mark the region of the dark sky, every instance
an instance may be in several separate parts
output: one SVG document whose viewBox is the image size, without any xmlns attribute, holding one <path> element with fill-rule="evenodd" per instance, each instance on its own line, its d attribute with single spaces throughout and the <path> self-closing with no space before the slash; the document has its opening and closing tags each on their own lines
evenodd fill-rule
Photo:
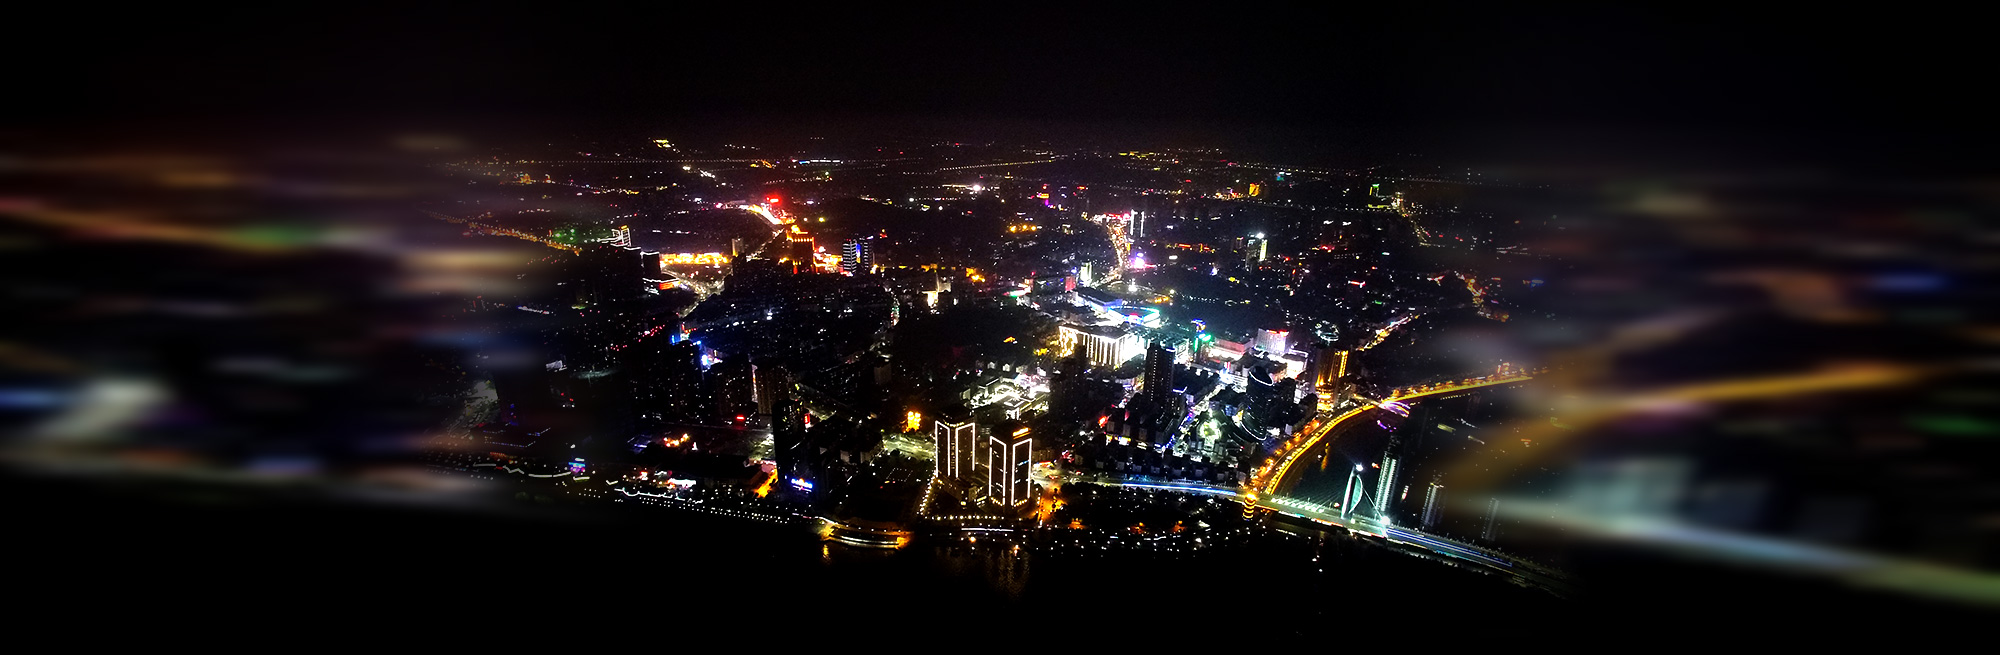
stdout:
<svg viewBox="0 0 2000 655">
<path fill-rule="evenodd" d="M 28 121 L 109 122 L 202 120 L 213 124 L 492 125 L 521 130 L 654 130 L 664 125 L 806 125 L 888 130 L 917 124 L 1067 126 L 1204 140 L 1320 141 L 1461 152 L 1641 148 L 1646 143 L 1727 145 L 1731 152 L 1841 158 L 1961 158 L 1991 143 L 1983 66 L 1970 23 L 1929 12 L 1872 11 L 1865 15 L 1748 13 L 1714 8 L 1668 12 L 1613 9 L 1539 12 L 1476 8 L 1231 4 L 1195 9 L 1163 4 L 1121 12 L 981 5 L 956 9 L 863 14 L 849 5 L 803 14 L 774 5 L 737 5 L 694 12 L 659 8 L 586 11 L 543 3 L 449 11 L 345 4 L 308 13 L 196 12 L 178 6 L 118 13 L 116 25 L 85 16 L 53 17 L 34 30 L 49 37 L 6 45 L 20 94 L 9 109 Z"/>
</svg>

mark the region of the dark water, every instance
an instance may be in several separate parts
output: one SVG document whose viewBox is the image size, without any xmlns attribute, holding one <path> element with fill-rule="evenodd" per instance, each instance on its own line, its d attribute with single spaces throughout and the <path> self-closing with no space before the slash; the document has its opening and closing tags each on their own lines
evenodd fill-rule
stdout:
<svg viewBox="0 0 2000 655">
<path fill-rule="evenodd" d="M 56 602 L 75 602 L 172 626 L 197 625 L 207 616 L 229 616 L 235 622 L 289 624 L 310 619 L 359 630 L 423 620 L 436 628 L 516 622 L 608 628 L 636 616 L 707 628 L 800 631 L 866 628 L 911 637 L 955 634 L 969 613 L 1020 617 L 1038 625 L 1064 625 L 1072 634 L 1116 633 L 1131 622 L 1160 622 L 1190 611 L 1238 613 L 1271 606 L 1313 617 L 1337 611 L 1347 585 L 1376 586 L 1401 575 L 1444 576 L 1388 597 L 1413 601 L 1440 582 L 1462 590 L 1513 591 L 1491 580 L 1397 555 L 1275 533 L 1197 552 L 1059 555 L 988 541 L 979 544 L 923 536 L 901 551 L 857 549 L 821 541 L 808 526 L 780 526 L 649 507 L 520 504 L 501 511 L 331 503 L 309 495 L 251 494 L 202 485 L 86 483 L 9 479 L 12 495 L 44 498 L 15 512 L 15 564 Z M 183 597 L 199 590 L 200 603 Z"/>
<path fill-rule="evenodd" d="M 647 507 L 524 504 L 506 512 L 331 503 L 279 494 L 248 496 L 201 485 L 79 483 L 8 478 L 13 587 L 38 601 L 12 615 L 43 630 L 84 636 L 107 616 L 119 617 L 120 630 L 139 635 L 204 635 L 217 629 L 281 631 L 280 643 L 304 643 L 304 635 L 371 635 L 389 631 L 455 640 L 470 634 L 625 644 L 634 639 L 764 639 L 839 635 L 888 645 L 935 638 L 962 639 L 975 624 L 1027 638 L 1197 638 L 1318 639 L 1358 622 L 1383 630 L 1420 630 L 1442 619 L 1496 627 L 1523 620 L 1575 620 L 1605 612 L 1605 605 L 1556 599 L 1491 576 L 1393 552 L 1370 540 L 1254 528 L 1229 546 L 1177 553 L 1105 550 L 1098 554 L 1059 554 L 988 541 L 975 545 L 951 538 L 921 537 L 902 551 L 863 550 L 822 542 L 809 527 L 771 525 Z M 1610 595 L 1630 607 L 1672 605 L 1672 598 L 1627 591 Z"/>
</svg>

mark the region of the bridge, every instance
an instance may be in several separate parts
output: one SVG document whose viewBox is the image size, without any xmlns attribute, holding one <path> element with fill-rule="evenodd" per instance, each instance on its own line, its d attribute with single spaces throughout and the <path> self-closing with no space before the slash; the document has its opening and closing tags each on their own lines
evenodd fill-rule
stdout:
<svg viewBox="0 0 2000 655">
<path fill-rule="evenodd" d="M 1525 382 L 1548 369 L 1510 370 L 1504 368 L 1494 375 L 1415 385 L 1390 390 L 1386 399 L 1362 399 L 1361 403 L 1337 414 L 1325 410 L 1291 439 L 1278 446 L 1242 487 L 1183 481 L 1153 480 L 1140 477 L 1113 476 L 1077 477 L 1076 481 L 1125 487 L 1229 497 L 1243 504 L 1246 514 L 1262 509 L 1373 537 L 1503 573 L 1563 596 L 1573 591 L 1562 573 L 1482 547 L 1400 526 L 1354 508 L 1332 507 L 1280 494 L 1295 462 L 1320 446 L 1342 426 L 1392 402 L 1404 402 L 1476 389 Z M 1353 505 L 1369 492 L 1353 488 L 1341 503 Z"/>
<path fill-rule="evenodd" d="M 1246 512 L 1261 508 L 1409 546 L 1492 568 L 1561 593 L 1569 587 L 1558 574 L 1526 562 L 1520 562 L 1481 547 L 1394 525 L 1374 516 L 1288 497 L 1280 493 L 1291 474 L 1293 465 L 1306 453 L 1314 451 L 1340 428 L 1392 402 L 1403 403 L 1427 397 L 1528 381 L 1547 369 L 1509 371 L 1504 369 L 1495 375 L 1436 382 L 1393 389 L 1385 399 L 1361 399 L 1360 403 L 1340 413 L 1324 412 L 1296 435 L 1275 448 L 1240 490 L 1238 500 L 1245 505 Z M 1353 493 L 1341 501 L 1355 503 Z"/>
<path fill-rule="evenodd" d="M 1481 547 L 1395 525 L 1361 514 L 1343 514 L 1337 510 L 1309 502 L 1282 497 L 1263 497 L 1245 505 L 1266 509 L 1328 526 L 1343 528 L 1357 534 L 1383 539 L 1387 541 L 1482 566 L 1536 585 L 1559 595 L 1569 596 L 1575 591 L 1562 574 L 1531 562 L 1522 561 Z"/>
<path fill-rule="evenodd" d="M 1276 496 L 1292 466 L 1304 454 L 1313 450 L 1338 428 L 1388 402 L 1405 402 L 1431 396 L 1454 393 L 1477 388 L 1525 382 L 1546 369 L 1503 372 L 1495 375 L 1424 384 L 1394 389 L 1381 401 L 1367 400 L 1331 418 L 1324 413 L 1291 438 L 1275 447 L 1262 465 L 1254 469 L 1244 488 L 1246 501 L 1254 502 L 1260 497 Z"/>
</svg>

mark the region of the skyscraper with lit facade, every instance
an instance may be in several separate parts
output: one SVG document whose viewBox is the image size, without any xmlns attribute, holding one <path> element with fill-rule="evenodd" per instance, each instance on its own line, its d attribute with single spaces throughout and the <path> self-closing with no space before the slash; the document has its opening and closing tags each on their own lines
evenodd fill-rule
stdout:
<svg viewBox="0 0 2000 655">
<path fill-rule="evenodd" d="M 874 263 L 872 239 L 868 238 L 848 239 L 843 243 L 841 264 L 842 270 L 846 275 L 856 275 L 871 272 Z"/>
<path fill-rule="evenodd" d="M 1173 391 L 1173 373 L 1175 350 L 1171 345 L 1160 341 L 1154 341 L 1147 345 L 1143 379 L 1143 394 L 1154 409 L 1163 409 L 1168 407 Z"/>
<path fill-rule="evenodd" d="M 1308 350 L 1310 358 L 1309 364 L 1310 380 L 1315 388 L 1325 391 L 1334 391 L 1339 380 L 1346 374 L 1347 362 L 1349 355 L 1348 351 L 1335 349 L 1331 344 L 1320 342 L 1312 345 Z"/>
<path fill-rule="evenodd" d="M 936 474 L 939 478 L 960 479 L 972 476 L 977 466 L 976 452 L 979 438 L 977 424 L 962 415 L 954 416 L 948 414 L 934 420 L 933 434 L 936 451 Z"/>
<path fill-rule="evenodd" d="M 996 424 L 986 444 L 986 466 L 987 482 L 985 492 L 985 500 L 997 509 L 1017 511 L 1029 504 L 1033 497 L 1032 482 L 1030 476 L 1032 468 L 1033 442 L 1030 429 L 1025 423 L 1010 420 Z"/>
<path fill-rule="evenodd" d="M 1245 269 L 1255 269 L 1267 260 L 1268 242 L 1264 234 L 1260 233 L 1253 236 L 1243 238 L 1239 243 Z"/>
</svg>

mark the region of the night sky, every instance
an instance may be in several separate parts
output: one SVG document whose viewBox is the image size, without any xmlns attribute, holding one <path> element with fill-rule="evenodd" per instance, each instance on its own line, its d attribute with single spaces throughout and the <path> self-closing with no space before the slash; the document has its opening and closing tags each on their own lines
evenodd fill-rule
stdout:
<svg viewBox="0 0 2000 655">
<path fill-rule="evenodd" d="M 200 13 L 173 6 L 123 13 L 117 22 L 52 19 L 36 30 L 63 38 L 10 43 L 21 124 L 61 121 L 77 126 L 198 123 L 228 126 L 488 127 L 507 133 L 798 129 L 1126 137 L 1189 145 L 1317 147 L 1380 156 L 1408 150 L 1484 161 L 1554 157 L 1671 158 L 1665 147 L 1719 156 L 1891 167 L 1970 162 L 1991 143 L 1970 23 L 1932 14 L 1747 13 L 1733 10 L 1530 12 L 1495 6 L 1470 8 L 1237 4 L 1199 10 L 1162 6 L 1118 12 L 982 4 L 971 8 L 864 14 L 843 8 L 804 13 L 781 8 L 576 10 L 549 4 L 442 11 L 344 4 L 302 14 Z"/>
</svg>

